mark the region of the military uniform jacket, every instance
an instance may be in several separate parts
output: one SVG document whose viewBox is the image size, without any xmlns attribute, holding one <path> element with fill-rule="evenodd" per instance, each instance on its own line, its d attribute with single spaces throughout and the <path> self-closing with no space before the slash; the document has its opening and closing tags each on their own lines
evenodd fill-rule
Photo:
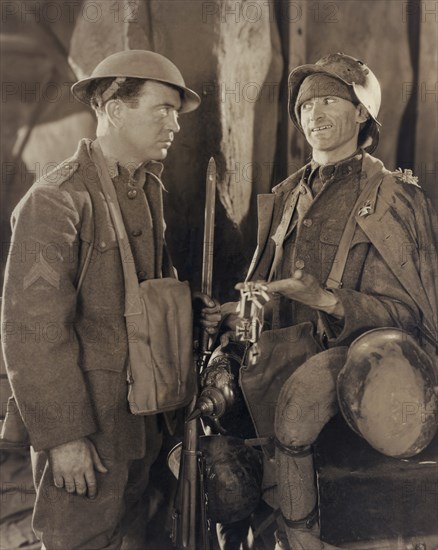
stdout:
<svg viewBox="0 0 438 550">
<path fill-rule="evenodd" d="M 413 178 L 399 172 L 386 171 L 380 161 L 363 152 L 360 155 L 334 166 L 328 184 L 333 187 L 331 200 L 329 189 L 321 192 L 314 200 L 304 219 L 299 220 L 294 233 L 294 244 L 288 248 L 285 240 L 282 277 L 290 276 L 295 268 L 303 269 L 315 275 L 323 285 L 329 272 L 347 219 L 363 186 L 368 182 L 370 172 L 382 174 L 366 202 L 358 207 L 355 216 L 357 224 L 347 261 L 342 288 L 333 291 L 343 303 L 346 316 L 342 322 L 322 313 L 318 313 L 300 304 L 296 305 L 295 318 L 290 319 L 291 324 L 306 320 L 320 320 L 327 330 L 330 345 L 347 344 L 366 330 L 386 326 L 397 326 L 409 330 L 419 327 L 437 341 L 437 281 L 436 250 L 438 230 L 437 218 L 428 199 Z M 273 194 L 258 196 L 258 243 L 247 279 L 266 281 L 275 252 L 274 236 L 279 225 L 288 197 L 301 194 L 304 174 L 309 166 L 305 166 L 273 189 Z M 285 264 L 290 266 L 289 275 L 284 268 Z M 356 171 L 354 165 L 361 161 Z"/>
<path fill-rule="evenodd" d="M 129 414 L 126 398 L 126 369 L 128 358 L 128 338 L 124 316 L 124 280 L 118 243 L 106 202 L 102 193 L 96 168 L 89 155 L 90 140 L 82 140 L 74 156 L 34 184 L 15 209 L 12 217 L 13 235 L 6 271 L 2 317 L 4 356 L 14 395 L 34 448 L 38 451 L 106 430 L 121 454 L 134 459 L 144 454 L 144 419 Z M 159 227 L 154 230 L 160 262 L 164 254 L 163 221 L 161 211 Z M 75 290 L 89 250 L 91 259 L 79 294 Z M 161 181 L 154 176 L 155 181 L 161 192 Z M 173 269 L 167 263 L 163 271 Z"/>
</svg>

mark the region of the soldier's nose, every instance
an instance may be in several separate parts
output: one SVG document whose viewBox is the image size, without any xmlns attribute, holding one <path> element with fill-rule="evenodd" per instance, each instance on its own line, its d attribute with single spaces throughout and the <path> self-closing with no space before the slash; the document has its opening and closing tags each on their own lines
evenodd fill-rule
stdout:
<svg viewBox="0 0 438 550">
<path fill-rule="evenodd" d="M 178 113 L 177 111 L 173 111 L 169 114 L 168 121 L 168 128 L 175 133 L 179 132 L 180 130 L 180 126 L 178 122 Z"/>
<path fill-rule="evenodd" d="M 311 116 L 311 120 L 316 120 L 322 116 L 323 110 L 321 107 L 318 103 L 314 103 L 316 104 L 313 104 L 310 115 Z"/>
</svg>

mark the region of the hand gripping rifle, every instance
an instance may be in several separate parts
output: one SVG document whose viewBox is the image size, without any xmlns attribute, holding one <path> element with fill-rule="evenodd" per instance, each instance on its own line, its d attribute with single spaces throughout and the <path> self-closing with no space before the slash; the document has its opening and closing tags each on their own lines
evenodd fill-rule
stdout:
<svg viewBox="0 0 438 550">
<path fill-rule="evenodd" d="M 205 490 L 204 492 L 203 474 L 204 470 L 203 459 L 198 447 L 198 424 L 199 420 L 196 418 L 191 420 L 187 420 L 185 424 L 180 464 L 178 488 L 175 501 L 173 538 L 173 542 L 179 550 L 209 550 L 209 537 Z M 204 228 L 202 277 L 202 292 L 211 297 L 212 291 L 215 203 L 216 185 L 216 164 L 212 157 L 208 164 L 206 183 L 206 198 Z M 211 354 L 208 334 L 204 329 L 197 355 L 197 365 L 200 373 L 204 369 Z M 187 410 L 187 418 L 189 418 L 197 402 L 197 394 Z"/>
</svg>

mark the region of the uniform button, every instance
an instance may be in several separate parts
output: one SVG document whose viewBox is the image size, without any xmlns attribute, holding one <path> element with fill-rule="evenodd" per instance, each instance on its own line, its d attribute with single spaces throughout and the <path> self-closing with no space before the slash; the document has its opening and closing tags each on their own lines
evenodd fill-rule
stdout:
<svg viewBox="0 0 438 550">
<path fill-rule="evenodd" d="M 142 271 L 139 271 L 137 274 L 139 279 L 146 279 L 147 275 L 146 272 Z"/>
<path fill-rule="evenodd" d="M 351 166 L 347 166 L 347 174 L 351 174 L 352 172 L 352 168 Z"/>
<path fill-rule="evenodd" d="M 105 248 L 106 246 L 106 242 L 102 241 L 101 243 L 100 241 L 100 246 L 101 248 Z"/>
<path fill-rule="evenodd" d="M 132 236 L 134 237 L 138 237 L 142 235 L 142 230 L 133 230 L 131 233 Z"/>
<path fill-rule="evenodd" d="M 305 265 L 304 261 L 302 260 L 296 260 L 295 265 L 297 269 L 303 269 Z"/>
<path fill-rule="evenodd" d="M 135 189 L 130 189 L 129 191 L 128 189 L 127 195 L 129 199 L 135 199 L 137 195 L 137 190 Z"/>
<path fill-rule="evenodd" d="M 312 219 L 304 219 L 303 221 L 303 225 L 306 227 L 311 227 L 313 223 Z"/>
<path fill-rule="evenodd" d="M 300 190 L 299 188 L 300 193 L 304 195 L 305 194 L 307 193 L 307 189 L 303 186 L 300 186 Z"/>
</svg>

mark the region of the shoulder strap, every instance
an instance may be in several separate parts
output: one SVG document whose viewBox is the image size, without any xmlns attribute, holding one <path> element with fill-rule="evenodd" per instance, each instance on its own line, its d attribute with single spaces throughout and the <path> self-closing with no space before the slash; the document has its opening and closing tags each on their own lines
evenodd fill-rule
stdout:
<svg viewBox="0 0 438 550">
<path fill-rule="evenodd" d="M 353 238 L 356 226 L 356 215 L 359 209 L 364 208 L 363 216 L 367 214 L 366 207 L 366 199 L 377 185 L 380 184 L 386 172 L 378 168 L 366 183 L 353 207 L 341 237 L 331 269 L 326 281 L 326 287 L 330 289 L 342 288 L 342 280 L 350 248 Z"/>
<path fill-rule="evenodd" d="M 140 296 L 138 279 L 135 270 L 134 260 L 119 204 L 117 199 L 117 195 L 108 170 L 100 145 L 96 139 L 91 150 L 91 157 L 96 165 L 103 193 L 109 209 L 111 219 L 114 225 L 120 253 L 124 277 L 125 289 L 125 316 L 141 314 L 142 309 Z"/>
<path fill-rule="evenodd" d="M 80 291 L 91 260 L 92 254 L 93 253 L 94 241 L 92 241 L 89 245 L 85 259 L 84 263 L 81 270 L 76 288 L 76 294 L 78 295 Z"/>
</svg>

